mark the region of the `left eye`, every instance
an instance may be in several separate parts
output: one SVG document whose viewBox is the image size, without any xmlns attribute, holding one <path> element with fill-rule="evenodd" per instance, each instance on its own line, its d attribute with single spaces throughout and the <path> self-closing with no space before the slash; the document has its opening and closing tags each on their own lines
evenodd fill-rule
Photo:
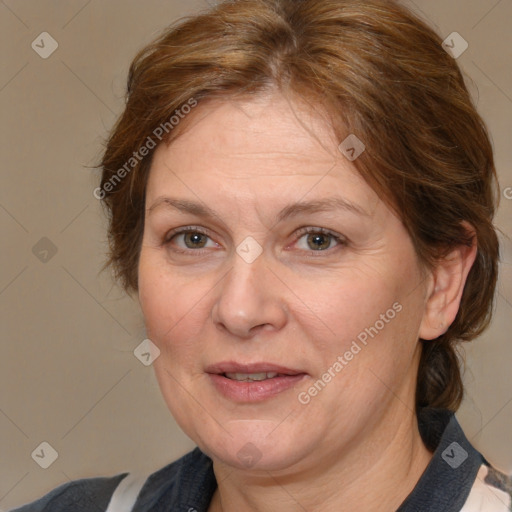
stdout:
<svg viewBox="0 0 512 512">
<path fill-rule="evenodd" d="M 332 233 L 319 230 L 311 230 L 306 232 L 298 239 L 297 244 L 298 248 L 317 252 L 324 251 L 332 248 L 333 246 L 342 244 L 343 241 L 337 236 Z"/>
<path fill-rule="evenodd" d="M 177 245 L 182 248 L 189 249 L 201 249 L 215 246 L 216 244 L 211 240 L 209 236 L 199 231 L 191 230 L 184 230 L 173 235 L 169 240 L 169 242 L 173 241 Z M 214 245 L 206 245 L 209 243 Z"/>
</svg>

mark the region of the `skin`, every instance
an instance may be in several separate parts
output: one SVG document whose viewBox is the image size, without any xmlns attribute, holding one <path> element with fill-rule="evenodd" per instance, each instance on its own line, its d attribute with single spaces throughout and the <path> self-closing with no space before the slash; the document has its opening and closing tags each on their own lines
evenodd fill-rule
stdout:
<svg viewBox="0 0 512 512">
<path fill-rule="evenodd" d="M 359 176 L 352 163 L 341 154 L 330 129 L 321 118 L 296 101 L 292 103 L 275 92 L 245 100 L 214 100 L 200 105 L 184 122 L 185 130 L 169 146 L 163 145 L 156 149 L 149 177 L 143 242 L 139 265 L 139 298 L 149 337 L 162 352 L 154 363 L 157 379 L 169 409 L 185 433 L 212 459 L 218 484 L 209 511 L 319 511 L 394 511 L 412 490 L 432 457 L 420 439 L 413 407 L 420 352 L 419 338 L 433 339 L 446 330 L 456 314 L 465 280 L 477 249 L 458 248 L 434 271 L 423 270 L 403 223 Z M 218 393 L 205 370 L 207 365 L 229 360 L 247 363 L 269 361 L 308 373 L 305 379 L 293 388 L 263 402 L 236 404 Z M 397 302 L 403 307 L 307 405 L 298 400 L 349 348 L 360 332 L 373 325 Z M 364 215 L 345 208 L 316 212 L 302 212 L 278 222 L 278 212 L 291 203 L 324 199 L 339 196 L 364 211 Z M 196 202 L 215 211 L 214 217 L 182 212 L 158 200 L 164 196 Z M 235 250 L 248 235 L 255 239 L 264 252 L 249 264 Z M 249 442 L 260 459 L 248 469 L 236 455 Z M 344 241 L 325 235 L 319 239 L 298 230 L 305 227 L 328 229 Z M 172 232 L 188 226 L 199 228 L 207 236 L 192 238 Z"/>
</svg>

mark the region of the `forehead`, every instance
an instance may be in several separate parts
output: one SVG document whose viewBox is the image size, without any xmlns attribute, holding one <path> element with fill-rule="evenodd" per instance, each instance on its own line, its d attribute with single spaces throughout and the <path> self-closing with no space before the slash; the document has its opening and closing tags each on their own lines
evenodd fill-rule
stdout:
<svg viewBox="0 0 512 512">
<path fill-rule="evenodd" d="M 211 100 L 201 104 L 181 123 L 179 135 L 168 145 L 162 144 L 157 148 L 153 159 L 148 186 L 148 196 L 154 196 L 164 184 L 179 182 L 180 189 L 186 182 L 195 189 L 207 183 L 211 192 L 222 191 L 224 187 L 243 189 L 250 188 L 247 192 L 254 192 L 256 186 L 270 195 L 271 187 L 293 187 L 297 194 L 306 194 L 313 186 L 318 194 L 323 187 L 327 190 L 342 185 L 344 189 L 358 188 L 367 195 L 371 193 L 355 168 L 340 152 L 333 131 L 320 110 L 315 110 L 301 102 L 289 100 L 277 92 L 242 100 Z"/>
</svg>

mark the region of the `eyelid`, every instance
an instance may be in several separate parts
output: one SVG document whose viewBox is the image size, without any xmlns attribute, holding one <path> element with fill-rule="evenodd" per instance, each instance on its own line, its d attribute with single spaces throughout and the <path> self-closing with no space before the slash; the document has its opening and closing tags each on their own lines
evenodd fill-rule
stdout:
<svg viewBox="0 0 512 512">
<path fill-rule="evenodd" d="M 196 232 L 202 234 L 211 238 L 206 229 L 197 226 L 183 226 L 174 229 L 165 234 L 164 243 L 169 243 L 174 236 L 184 233 L 189 232 Z"/>
<path fill-rule="evenodd" d="M 309 226 L 307 227 L 302 227 L 296 230 L 296 235 L 300 237 L 305 234 L 314 233 L 320 233 L 331 236 L 342 241 L 346 241 L 346 238 L 342 235 L 331 230 L 326 228 Z"/>
<path fill-rule="evenodd" d="M 318 233 L 330 236 L 337 242 L 336 246 L 325 250 L 317 251 L 309 250 L 308 253 L 317 255 L 318 254 L 325 254 L 337 249 L 341 246 L 346 246 L 348 243 L 348 239 L 342 235 L 336 232 L 330 230 L 326 228 L 308 226 L 310 227 L 306 227 L 300 228 L 295 232 L 295 240 L 292 244 L 296 244 L 304 235 L 309 234 L 318 234 Z"/>
</svg>

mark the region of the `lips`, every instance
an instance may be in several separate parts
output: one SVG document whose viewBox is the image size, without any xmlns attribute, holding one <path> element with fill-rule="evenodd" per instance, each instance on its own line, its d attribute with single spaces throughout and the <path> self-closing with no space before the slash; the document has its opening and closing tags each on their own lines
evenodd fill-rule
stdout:
<svg viewBox="0 0 512 512">
<path fill-rule="evenodd" d="M 303 371 L 282 366 L 277 364 L 264 362 L 258 363 L 244 364 L 233 362 L 224 362 L 208 366 L 205 370 L 216 390 L 226 398 L 237 403 L 251 403 L 264 401 L 292 388 L 308 375 Z"/>
<path fill-rule="evenodd" d="M 229 361 L 231 362 L 223 362 L 207 366 L 205 370 L 206 373 L 215 374 L 219 375 L 228 373 L 233 374 L 246 374 L 269 373 L 276 373 L 281 375 L 288 376 L 303 374 L 305 373 L 304 371 L 288 368 L 277 364 L 266 362 L 250 363 L 246 364 Z"/>
</svg>

